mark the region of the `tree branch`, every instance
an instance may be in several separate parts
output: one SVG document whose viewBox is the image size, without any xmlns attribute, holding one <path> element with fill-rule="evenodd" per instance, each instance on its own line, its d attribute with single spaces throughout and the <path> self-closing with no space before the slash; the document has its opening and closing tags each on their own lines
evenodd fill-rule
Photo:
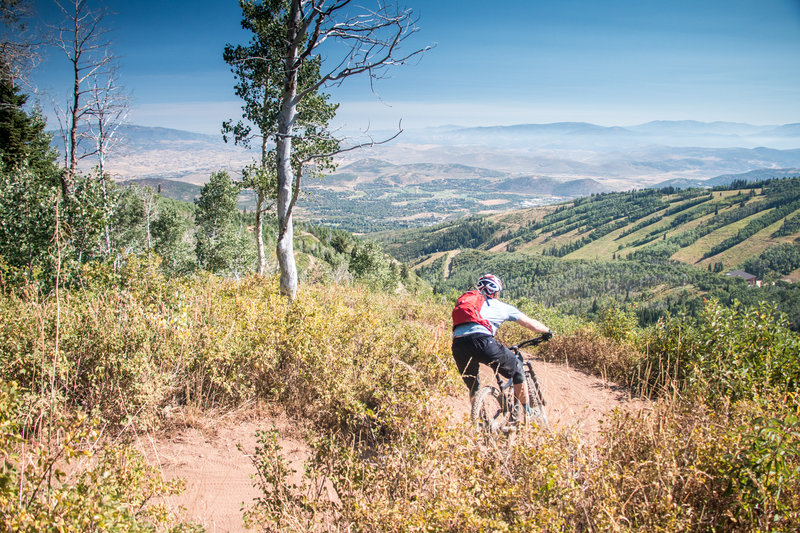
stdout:
<svg viewBox="0 0 800 533">
<path fill-rule="evenodd" d="M 345 148 L 336 149 L 326 153 L 309 155 L 300 161 L 301 165 L 317 159 L 333 157 L 340 154 L 345 153 L 359 149 L 388 143 L 397 138 L 403 132 L 402 125 L 402 120 L 398 125 L 398 131 L 390 137 L 376 142 L 369 134 L 370 141 L 361 143 Z"/>
</svg>

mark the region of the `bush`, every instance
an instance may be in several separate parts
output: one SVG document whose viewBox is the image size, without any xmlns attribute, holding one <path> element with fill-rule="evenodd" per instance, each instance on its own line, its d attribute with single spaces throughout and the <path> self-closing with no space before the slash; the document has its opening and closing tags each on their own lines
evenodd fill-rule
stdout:
<svg viewBox="0 0 800 533">
<path fill-rule="evenodd" d="M 565 336 L 557 335 L 540 349 L 541 357 L 546 361 L 563 363 L 620 384 L 631 386 L 633 378 L 632 371 L 643 356 L 633 348 L 603 336 L 590 329 L 577 330 L 573 335 Z M 646 390 L 636 392 L 646 394 Z"/>
<path fill-rule="evenodd" d="M 700 318 L 696 321 L 679 316 L 662 320 L 653 330 L 649 340 L 650 366 L 654 371 L 651 379 L 663 386 L 673 386 L 682 390 L 695 390 L 726 401 L 749 400 L 770 392 L 781 395 L 796 392 L 800 379 L 800 336 L 791 330 L 788 320 L 766 303 L 751 307 L 746 307 L 737 302 L 728 308 L 711 299 L 706 305 Z"/>
<path fill-rule="evenodd" d="M 604 431 L 604 445 L 599 447 L 598 468 L 588 472 L 589 497 L 585 516 L 589 517 L 592 530 L 694 531 L 796 531 L 800 523 L 800 428 L 797 417 L 778 403 L 759 404 L 745 403 L 734 406 L 726 413 L 722 413 L 693 396 L 691 402 L 661 402 L 652 410 L 614 416 Z"/>
<path fill-rule="evenodd" d="M 120 272 L 100 267 L 84 272 L 85 288 L 40 299 L 35 292 L 20 291 L 0 297 L 0 379 L 19 378 L 19 393 L 0 393 L 0 434 L 4 464 L 0 479 L 4 524 L 34 531 L 33 520 L 99 529 L 94 517 L 123 531 L 166 524 L 145 497 L 169 490 L 129 449 L 111 446 L 72 476 L 55 480 L 49 492 L 37 491 L 17 473 L 21 438 L 29 455 L 37 444 L 28 436 L 51 426 L 61 432 L 60 448 L 37 448 L 25 480 L 43 479 L 60 457 L 97 450 L 89 444 L 95 426 L 71 413 L 89 410 L 112 428 L 160 423 L 162 408 L 170 403 L 217 410 L 265 401 L 311 423 L 308 438 L 313 448 L 305 482 L 292 488 L 274 436 L 262 433 L 255 459 L 264 497 L 249 512 L 266 529 L 293 531 L 433 531 L 794 530 L 800 525 L 800 423 L 797 418 L 798 337 L 772 308 L 708 304 L 698 320 L 669 316 L 646 333 L 635 328 L 625 311 L 611 309 L 596 327 L 523 301 L 527 313 L 564 332 L 540 348 L 542 358 L 572 365 L 647 392 L 669 392 L 652 409 L 608 418 L 598 446 L 560 427 L 551 432 L 523 431 L 512 437 L 487 440 L 448 419 L 447 396 L 463 391 L 450 355 L 450 304 L 341 286 L 305 285 L 291 304 L 279 294 L 277 278 L 225 280 L 204 274 L 174 281 L 162 277 L 156 260 L 129 260 Z M 53 411 L 68 413 L 52 425 L 21 422 L 19 410 L 54 421 Z M 508 337 L 525 334 L 523 329 L 509 326 Z M 336 495 L 319 496 L 325 483 Z M 70 505 L 54 507 L 52 496 Z"/>
<path fill-rule="evenodd" d="M 249 278 L 240 282 L 206 275 L 168 281 L 160 272 L 158 262 L 131 258 L 118 273 L 100 267 L 85 271 L 86 290 L 60 292 L 58 298 L 39 299 L 33 292 L 8 295 L 0 300 L 0 377 L 19 380 L 21 390 L 32 397 L 55 395 L 68 410 L 81 409 L 113 425 L 137 424 L 147 426 L 159 422 L 163 406 L 174 404 L 208 408 L 230 408 L 256 401 L 276 401 L 299 413 L 324 413 L 328 417 L 349 421 L 349 410 L 373 409 L 383 401 L 385 385 L 392 384 L 410 394 L 421 394 L 434 382 L 449 380 L 449 340 L 443 331 L 432 343 L 430 322 L 440 322 L 440 309 L 434 304 L 407 297 L 397 298 L 356 288 L 314 286 L 303 290 L 292 305 L 279 293 L 277 279 Z M 343 411 L 331 410 L 337 395 L 354 403 Z M 425 364 L 426 372 L 413 369 Z"/>
<path fill-rule="evenodd" d="M 46 531 L 83 532 L 117 531 L 122 532 L 149 532 L 158 530 L 177 532 L 202 531 L 198 526 L 182 521 L 163 504 L 155 503 L 158 498 L 178 493 L 182 490 L 181 480 L 164 481 L 158 469 L 147 465 L 142 457 L 133 448 L 107 443 L 100 437 L 97 424 L 80 415 L 65 419 L 54 419 L 39 441 L 25 443 L 18 419 L 19 400 L 15 384 L 0 383 L 0 456 L 2 463 L 0 474 L 0 525 L 4 531 L 35 532 Z"/>
</svg>

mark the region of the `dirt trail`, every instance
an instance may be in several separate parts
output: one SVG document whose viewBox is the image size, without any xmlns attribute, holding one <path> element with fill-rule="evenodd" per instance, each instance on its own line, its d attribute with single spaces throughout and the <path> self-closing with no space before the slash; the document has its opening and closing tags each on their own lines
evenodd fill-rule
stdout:
<svg viewBox="0 0 800 533">
<path fill-rule="evenodd" d="M 143 441 L 141 447 L 151 464 L 160 466 L 166 478 L 182 477 L 186 482 L 186 491 L 168 502 L 176 509 L 182 505 L 185 509 L 184 516 L 204 525 L 209 533 L 246 531 L 242 519 L 242 508 L 259 495 L 251 478 L 255 471 L 248 456 L 256 447 L 256 431 L 273 427 L 279 431 L 281 445 L 293 469 L 301 473 L 303 463 L 310 455 L 309 449 L 299 438 L 297 428 L 283 418 L 261 420 L 215 420 L 203 426 L 202 422 L 168 436 Z M 616 408 L 641 408 L 645 403 L 629 399 L 626 392 L 609 383 L 564 365 L 534 361 L 534 366 L 548 404 L 547 411 L 551 426 L 558 427 L 570 426 L 579 428 L 589 443 L 595 440 L 602 418 Z M 463 396 L 448 398 L 446 405 L 451 411 L 451 417 L 458 422 L 470 416 L 466 389 Z"/>
<path fill-rule="evenodd" d="M 547 403 L 546 410 L 550 426 L 555 428 L 562 427 L 573 427 L 580 430 L 586 441 L 591 442 L 597 438 L 601 420 L 615 408 L 626 409 L 640 409 L 646 404 L 640 400 L 632 399 L 626 390 L 611 383 L 565 365 L 533 360 L 533 366 Z M 469 416 L 468 396 L 465 389 L 463 397 L 451 398 L 448 404 L 456 420 Z M 491 379 L 491 373 L 484 375 L 482 371 L 481 381 L 486 382 Z"/>
<path fill-rule="evenodd" d="M 304 462 L 310 455 L 308 447 L 299 437 L 297 428 L 281 417 L 244 420 L 206 421 L 195 421 L 194 426 L 182 429 L 173 434 L 143 441 L 140 447 L 150 463 L 160 467 L 166 479 L 179 477 L 185 480 L 185 489 L 182 494 L 171 498 L 167 502 L 173 510 L 185 518 L 202 524 L 209 533 L 250 531 L 244 528 L 242 512 L 259 494 L 252 477 L 256 472 L 250 459 L 257 445 L 256 431 L 276 428 L 279 432 L 279 442 L 292 469 L 299 474 L 292 481 L 299 482 Z"/>
</svg>

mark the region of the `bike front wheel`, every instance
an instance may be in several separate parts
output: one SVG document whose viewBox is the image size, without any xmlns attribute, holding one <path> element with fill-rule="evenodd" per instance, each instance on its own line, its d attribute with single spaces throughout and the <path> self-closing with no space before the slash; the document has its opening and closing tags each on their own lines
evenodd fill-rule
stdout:
<svg viewBox="0 0 800 533">
<path fill-rule="evenodd" d="M 528 390 L 528 398 L 529 404 L 533 412 L 532 420 L 529 418 L 528 422 L 532 421 L 538 424 L 546 427 L 548 423 L 545 407 L 545 400 L 531 363 L 528 360 L 524 365 L 526 381 Z"/>
<path fill-rule="evenodd" d="M 506 404 L 507 402 L 504 396 L 498 387 L 490 386 L 483 386 L 475 395 L 473 399 L 471 413 L 471 419 L 474 426 L 479 432 L 494 433 L 498 433 L 503 431 L 508 427 L 509 423 L 510 410 Z"/>
</svg>

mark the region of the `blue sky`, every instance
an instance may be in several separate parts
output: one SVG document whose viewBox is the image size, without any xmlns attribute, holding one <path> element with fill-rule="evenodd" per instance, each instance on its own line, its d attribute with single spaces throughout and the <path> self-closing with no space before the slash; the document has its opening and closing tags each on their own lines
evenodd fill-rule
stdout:
<svg viewBox="0 0 800 533">
<path fill-rule="evenodd" d="M 436 45 L 417 62 L 392 70 L 390 78 L 378 81 L 376 97 L 364 80 L 352 80 L 329 92 L 341 105 L 337 122 L 347 129 L 393 127 L 401 118 L 406 128 L 453 124 L 470 126 L 582 121 L 605 125 L 631 125 L 654 120 L 744 121 L 753 124 L 780 124 L 800 122 L 800 0 L 605 0 L 520 0 L 499 4 L 482 0 L 400 0 L 418 14 L 420 30 L 410 45 Z M 237 0 L 110 0 L 104 3 L 116 14 L 107 18 L 116 54 L 120 56 L 122 82 L 133 96 L 130 122 L 216 134 L 223 119 L 239 116 L 239 105 L 233 92 L 233 77 L 221 57 L 225 43 L 245 43 L 249 37 L 240 27 L 240 13 Z M 63 100 L 70 83 L 65 57 L 52 52 L 33 77 L 47 109 L 52 98 Z M 34 1 L 41 19 L 52 20 L 57 8 L 48 0 Z"/>
</svg>

